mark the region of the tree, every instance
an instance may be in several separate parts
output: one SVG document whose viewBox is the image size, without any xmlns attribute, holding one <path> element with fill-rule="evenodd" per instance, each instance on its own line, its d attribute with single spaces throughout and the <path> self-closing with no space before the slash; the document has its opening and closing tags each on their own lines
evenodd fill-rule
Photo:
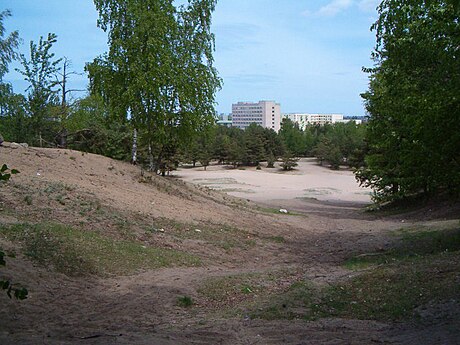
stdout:
<svg viewBox="0 0 460 345">
<path fill-rule="evenodd" d="M 244 131 L 244 136 L 245 154 L 242 162 L 246 165 L 258 165 L 260 161 L 264 160 L 266 156 L 264 145 L 265 138 L 264 137 L 264 128 L 254 123 L 248 126 Z"/>
<path fill-rule="evenodd" d="M 404 1 L 400 0 L 384 0 L 378 8 L 379 18 L 372 28 L 377 34 L 377 42 L 373 55 L 376 66 L 367 70 L 370 74 L 369 90 L 363 96 L 370 117 L 366 138 L 369 150 L 365 160 L 366 166 L 357 171 L 357 179 L 364 185 L 374 188 L 376 201 L 394 200 L 416 194 L 434 195 L 447 190 L 454 195 L 460 193 L 460 159 L 457 151 L 460 146 L 460 97 L 460 61 L 458 57 L 458 48 L 460 44 L 459 12 L 450 3 L 438 0 L 425 1 L 419 0 Z"/>
<path fill-rule="evenodd" d="M 154 152 L 156 157 L 155 171 L 175 152 L 188 143 L 206 126 L 214 123 L 214 96 L 221 83 L 213 64 L 214 37 L 210 30 L 212 13 L 215 7 L 215 0 L 190 0 L 187 6 L 175 7 L 172 0 L 94 0 L 99 16 L 98 25 L 109 34 L 109 52 L 87 65 L 92 93 L 99 93 L 118 119 L 129 119 L 134 127 L 144 132 L 152 162 Z"/>
<path fill-rule="evenodd" d="M 60 125 L 57 141 L 59 146 L 65 148 L 67 147 L 67 139 L 68 131 L 66 127 L 66 122 L 70 114 L 70 110 L 69 95 L 73 92 L 80 91 L 84 90 L 72 89 L 68 89 L 68 80 L 71 75 L 78 75 L 79 73 L 69 70 L 71 66 L 71 61 L 66 57 L 60 60 L 62 61 L 62 69 L 56 71 L 57 74 L 55 76 L 57 85 L 59 85 L 60 101 L 60 107 L 59 111 L 58 118 Z"/>
<path fill-rule="evenodd" d="M 299 156 L 304 155 L 306 150 L 305 147 L 305 141 L 303 137 L 303 132 L 299 127 L 297 123 L 295 123 L 288 118 L 284 118 L 281 124 L 281 128 L 279 132 L 279 135 L 284 142 L 287 149 L 295 155 Z"/>
<path fill-rule="evenodd" d="M 57 37 L 54 33 L 49 33 L 46 40 L 40 37 L 38 44 L 30 41 L 30 59 L 27 59 L 22 53 L 20 56 L 20 61 L 24 70 L 15 69 L 24 76 L 24 80 L 30 84 L 26 90 L 28 93 L 28 110 L 30 117 L 30 123 L 31 129 L 34 133 L 34 142 L 38 141 L 42 147 L 43 135 L 48 142 L 54 141 L 57 113 L 52 109 L 56 110 L 58 103 L 58 99 L 56 87 L 59 83 L 54 79 L 59 70 L 59 64 L 62 59 L 54 59 L 55 54 L 51 52 L 52 46 L 57 41 Z"/>
<path fill-rule="evenodd" d="M 283 170 L 287 171 L 291 170 L 298 165 L 298 158 L 294 158 L 290 152 L 288 151 L 286 151 L 282 158 L 282 163 L 280 164 L 283 169 Z"/>
<path fill-rule="evenodd" d="M 16 109 L 17 102 L 17 98 L 14 96 L 12 88 L 10 84 L 3 81 L 3 77 L 8 71 L 8 66 L 17 56 L 16 50 L 19 44 L 19 36 L 18 31 L 11 32 L 8 36 L 5 37 L 6 33 L 5 27 L 3 22 L 7 17 L 11 16 L 11 12 L 8 10 L 4 11 L 0 12 L 0 115 L 2 120 L 0 129 L 5 136 L 6 137 L 11 140 L 9 133 L 4 132 L 10 128 L 10 125 L 5 123 L 5 118 L 10 116 L 13 110 L 12 108 Z"/>
<path fill-rule="evenodd" d="M 8 66 L 11 61 L 15 59 L 17 55 L 16 50 L 19 45 L 19 36 L 18 31 L 14 31 L 10 33 L 6 38 L 5 35 L 5 28 L 3 22 L 7 17 L 11 16 L 11 12 L 8 10 L 0 12 L 0 83 L 3 83 L 3 77 L 8 71 Z"/>
</svg>

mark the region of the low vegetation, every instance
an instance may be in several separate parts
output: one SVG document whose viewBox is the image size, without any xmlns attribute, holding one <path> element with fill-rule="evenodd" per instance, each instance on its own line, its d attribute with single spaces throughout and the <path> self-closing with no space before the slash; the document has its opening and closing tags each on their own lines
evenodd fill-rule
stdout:
<svg viewBox="0 0 460 345">
<path fill-rule="evenodd" d="M 25 223 L 6 226 L 0 225 L 0 234 L 11 241 L 20 243 L 24 254 L 45 267 L 51 267 L 57 271 L 72 276 L 95 274 L 103 276 L 117 274 L 132 274 L 139 270 L 175 266 L 198 266 L 201 262 L 199 258 L 193 255 L 171 249 L 160 248 L 143 245 L 139 242 L 118 240 L 112 239 L 91 231 L 83 231 L 66 225 L 51 223 L 30 224 Z"/>
<path fill-rule="evenodd" d="M 457 281 L 460 267 L 460 226 L 452 228 L 443 230 L 435 229 L 419 229 L 405 230 L 397 234 L 401 236 L 400 243 L 387 251 L 356 256 L 346 261 L 345 266 L 356 271 L 350 278 L 340 279 L 332 284 L 327 284 L 290 277 L 280 278 L 292 282 L 277 292 L 271 287 L 280 277 L 272 277 L 271 281 L 256 275 L 239 276 L 220 278 L 207 282 L 199 291 L 211 301 L 231 301 L 227 303 L 236 314 L 247 313 L 249 317 L 272 320 L 277 319 L 298 319 L 313 320 L 325 317 L 353 318 L 378 321 L 420 319 L 419 308 L 432 302 L 442 302 L 460 298 L 460 288 Z M 252 298 L 245 297 L 249 292 Z"/>
</svg>

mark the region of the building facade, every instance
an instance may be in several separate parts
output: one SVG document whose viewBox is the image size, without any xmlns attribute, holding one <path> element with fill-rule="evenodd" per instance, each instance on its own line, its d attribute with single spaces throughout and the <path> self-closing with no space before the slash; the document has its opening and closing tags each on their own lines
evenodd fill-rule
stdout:
<svg viewBox="0 0 460 345">
<path fill-rule="evenodd" d="M 316 124 L 323 125 L 327 123 L 345 123 L 350 121 L 354 121 L 357 124 L 361 123 L 361 120 L 353 119 L 344 119 L 344 116 L 341 114 L 320 114 L 298 113 L 292 113 L 288 114 L 283 114 L 283 118 L 287 118 L 294 122 L 298 124 L 303 131 L 308 124 Z"/>
<path fill-rule="evenodd" d="M 263 127 L 272 129 L 277 132 L 279 131 L 281 122 L 281 108 L 280 104 L 273 101 L 259 101 L 258 103 L 246 102 L 239 102 L 235 104 L 232 104 L 232 126 L 244 129 L 248 127 L 251 123 L 255 123 Z"/>
<path fill-rule="evenodd" d="M 231 115 L 224 114 L 220 114 L 217 118 L 216 120 L 216 124 L 219 125 L 227 127 L 232 127 L 232 119 Z"/>
</svg>

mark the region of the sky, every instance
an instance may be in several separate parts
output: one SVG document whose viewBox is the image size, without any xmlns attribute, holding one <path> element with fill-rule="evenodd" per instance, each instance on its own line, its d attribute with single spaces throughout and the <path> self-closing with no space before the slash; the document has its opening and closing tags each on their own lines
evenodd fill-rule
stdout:
<svg viewBox="0 0 460 345">
<path fill-rule="evenodd" d="M 350 116 L 363 116 L 365 112 L 360 94 L 367 90 L 368 76 L 362 71 L 362 67 L 370 67 L 373 63 L 370 58 L 375 42 L 375 35 L 369 28 L 377 18 L 376 8 L 379 0 L 219 0 L 213 15 L 213 30 L 216 42 L 215 65 L 223 81 L 223 86 L 216 96 L 218 113 L 230 113 L 232 102 L 245 101 L 274 100 L 281 104 L 281 113 L 339 113 Z M 59 41 L 52 47 L 57 59 L 64 56 L 71 60 L 74 72 L 84 73 L 84 64 L 107 51 L 107 36 L 96 24 L 98 16 L 92 0 L 0 0 L 0 10 L 10 9 L 13 15 L 4 22 L 7 33 L 17 29 L 22 40 L 20 52 L 28 56 L 30 41 L 38 42 L 40 36 L 46 37 L 49 32 L 57 34 Z M 10 72 L 4 79 L 12 83 L 15 92 L 23 92 L 27 86 L 20 74 L 13 70 L 19 66 L 16 62 L 10 66 Z M 76 89 L 86 89 L 88 81 L 85 74 L 72 76 L 70 87 Z M 84 97 L 85 92 L 74 92 L 74 97 Z"/>
</svg>

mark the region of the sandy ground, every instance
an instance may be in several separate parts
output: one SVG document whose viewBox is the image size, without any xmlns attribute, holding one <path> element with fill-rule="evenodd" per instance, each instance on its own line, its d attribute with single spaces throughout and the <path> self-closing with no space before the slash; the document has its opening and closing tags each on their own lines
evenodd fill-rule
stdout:
<svg viewBox="0 0 460 345">
<path fill-rule="evenodd" d="M 102 206 L 124 214 L 128 220 L 161 218 L 199 224 L 228 224 L 244 230 L 255 241 L 253 246 L 225 250 L 204 240 L 172 240 L 165 234 L 159 234 L 148 245 L 179 249 L 203 257 L 203 267 L 175 267 L 137 272 L 127 276 L 71 278 L 35 264 L 19 253 L 0 273 L 29 287 L 30 299 L 20 302 L 0 297 L 0 344 L 226 344 L 230 345 L 265 344 L 427 344 L 458 344 L 456 322 L 440 320 L 427 326 L 358 320 L 326 319 L 310 322 L 299 320 L 283 320 L 267 321 L 235 317 L 225 317 L 219 314 L 221 306 L 208 305 L 198 291 L 201 283 L 210 278 L 252 272 L 293 271 L 288 279 L 271 288 L 277 292 L 300 277 L 322 285 L 336 281 L 351 274 L 342 265 L 344 259 L 358 253 L 364 253 L 386 248 L 394 239 L 390 231 L 418 222 L 397 216 L 389 218 L 375 217 L 364 212 L 362 207 L 370 202 L 369 191 L 358 187 L 350 171 L 331 171 L 308 160 L 301 161 L 299 169 L 285 174 L 276 170 L 235 170 L 212 166 L 205 173 L 202 168 L 181 169 L 171 178 L 142 176 L 139 168 L 100 156 L 67 150 L 26 148 L 6 143 L 0 150 L 0 161 L 21 171 L 9 184 L 2 186 L 0 197 L 0 224 L 8 224 L 24 221 L 55 221 L 85 228 L 98 227 L 110 234 L 114 231 L 110 225 L 96 219 L 85 224 L 79 213 L 67 210 L 72 200 L 86 196 L 97 198 Z M 41 192 L 47 183 L 62 183 L 72 187 L 65 207 Z M 273 207 L 282 207 L 299 212 L 301 217 L 257 211 L 257 204 Z M 192 310 L 177 306 L 177 297 L 183 295 L 191 296 L 198 303 Z M 23 199 L 32 192 L 39 202 L 29 205 Z M 275 236 L 283 236 L 284 243 L 274 243 L 266 239 Z M 0 239 L 1 248 L 15 248 L 13 243 Z M 222 190 L 230 195 L 213 191 L 203 186 Z M 140 231 L 134 235 L 144 240 Z M 185 183 L 179 179 L 199 185 Z"/>
<path fill-rule="evenodd" d="M 294 171 L 283 171 L 278 164 L 272 169 L 267 169 L 264 165 L 262 170 L 257 170 L 253 167 L 242 170 L 230 168 L 226 166 L 214 165 L 207 167 L 206 171 L 201 167 L 197 168 L 181 169 L 176 173 L 183 180 L 225 192 L 231 195 L 247 199 L 256 202 L 272 203 L 277 200 L 314 199 L 321 201 L 358 203 L 370 203 L 371 190 L 359 186 L 352 172 L 348 170 L 332 170 L 319 165 L 315 158 L 305 158 L 300 160 Z"/>
</svg>

